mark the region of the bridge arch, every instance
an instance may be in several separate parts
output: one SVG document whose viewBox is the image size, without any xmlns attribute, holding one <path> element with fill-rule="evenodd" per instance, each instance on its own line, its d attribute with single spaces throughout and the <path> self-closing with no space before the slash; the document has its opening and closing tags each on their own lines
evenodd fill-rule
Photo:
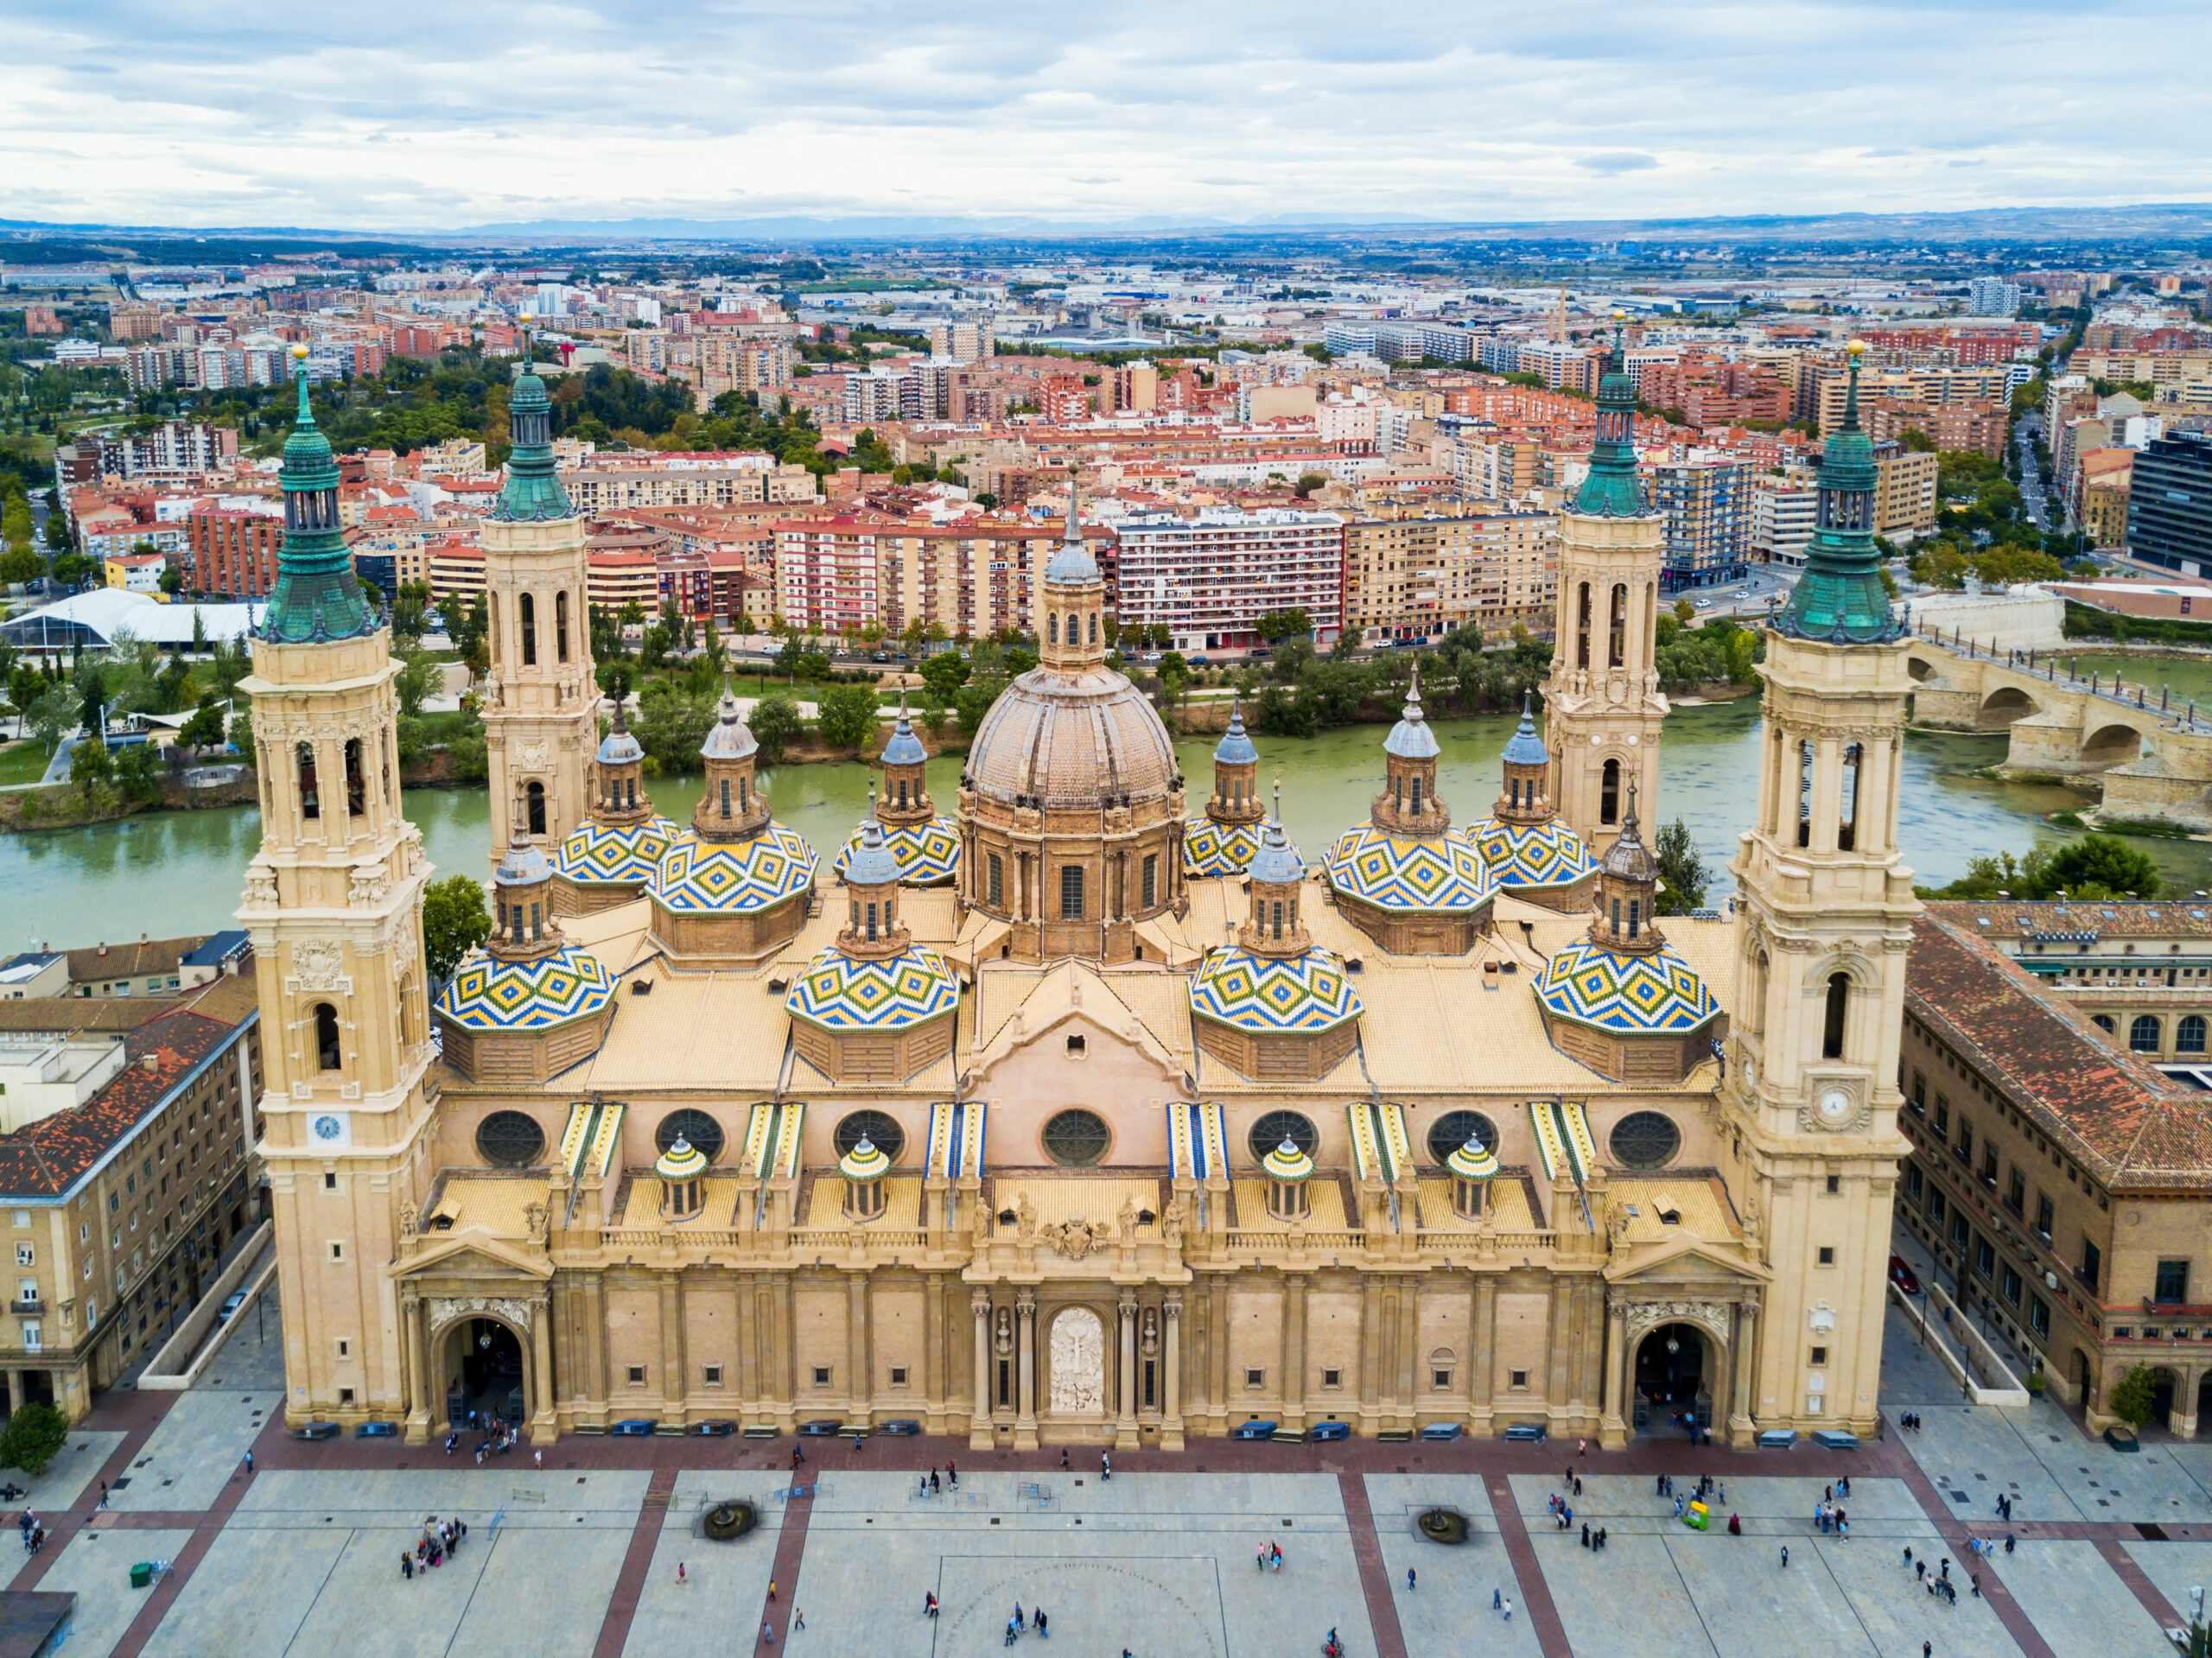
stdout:
<svg viewBox="0 0 2212 1658">
<path fill-rule="evenodd" d="M 2025 690 L 2016 685 L 2004 684 L 1993 689 L 1982 701 L 1977 711 L 1976 724 L 1980 729 L 1999 730 L 2008 728 L 2015 721 L 2042 713 L 2042 705 Z"/>
<path fill-rule="evenodd" d="M 2116 721 L 2096 727 L 2083 741 L 2080 755 L 2084 765 L 2095 770 L 2128 764 L 2140 757 L 2144 751 L 2143 734 L 2133 724 Z"/>
</svg>

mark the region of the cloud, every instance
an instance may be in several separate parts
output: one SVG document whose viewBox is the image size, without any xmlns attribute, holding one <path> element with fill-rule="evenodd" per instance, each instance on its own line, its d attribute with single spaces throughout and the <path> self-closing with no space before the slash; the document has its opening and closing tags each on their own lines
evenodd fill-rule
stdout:
<svg viewBox="0 0 2212 1658">
<path fill-rule="evenodd" d="M 187 225 L 283 223 L 409 231 L 536 219 L 800 215 L 1050 213 L 1057 220 L 1598 217 L 1936 209 L 2020 204 L 2078 205 L 2212 198 L 2212 155 L 2169 140 L 2212 118 L 2212 91 L 2196 73 L 2212 25 L 2194 11 L 2165 17 L 2158 53 L 2102 10 L 2028 0 L 1800 0 L 1630 11 L 1590 0 L 1464 0 L 1363 16 L 1356 31 L 1321 0 L 1222 0 L 1205 8 L 1134 0 L 1071 11 L 1004 0 L 668 0 L 647 14 L 614 0 L 399 1 L 305 13 L 271 0 L 232 0 L 216 12 L 135 0 L 11 0 L 0 15 L 0 214 Z M 1907 28 L 1911 50 L 1869 53 Z"/>
<path fill-rule="evenodd" d="M 1573 164 L 1580 168 L 1601 175 L 1611 175 L 1656 168 L 1659 164 L 1653 156 L 1639 153 L 1611 153 L 1578 158 Z"/>
</svg>

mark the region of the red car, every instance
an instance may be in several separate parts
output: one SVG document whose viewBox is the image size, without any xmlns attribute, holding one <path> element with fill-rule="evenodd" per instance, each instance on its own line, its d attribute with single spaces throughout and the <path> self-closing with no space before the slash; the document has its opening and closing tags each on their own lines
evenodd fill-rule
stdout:
<svg viewBox="0 0 2212 1658">
<path fill-rule="evenodd" d="M 1889 1267 L 1891 1278 L 1905 1294 L 1914 1296 L 1922 1294 L 1922 1286 L 1916 1275 L 1901 1255 L 1893 1255 L 1890 1257 Z"/>
</svg>

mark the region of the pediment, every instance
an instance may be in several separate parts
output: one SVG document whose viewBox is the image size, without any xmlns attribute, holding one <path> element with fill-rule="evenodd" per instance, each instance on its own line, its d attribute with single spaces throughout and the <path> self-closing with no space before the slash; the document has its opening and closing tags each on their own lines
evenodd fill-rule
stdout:
<svg viewBox="0 0 2212 1658">
<path fill-rule="evenodd" d="M 1734 1240 L 1713 1242 L 1686 1232 L 1641 1243 L 1616 1245 L 1604 1274 L 1610 1284 L 1640 1286 L 1679 1286 L 1692 1289 L 1764 1281 L 1771 1277 L 1771 1269 Z"/>
<path fill-rule="evenodd" d="M 1100 975 L 1085 966 L 1069 962 L 1046 975 L 988 1039 L 974 1065 L 973 1085 L 981 1088 L 996 1067 L 1018 1055 L 1041 1049 L 1065 1053 L 1069 1039 L 1080 1035 L 1088 1051 L 1118 1051 L 1139 1057 L 1168 1083 L 1180 1085 L 1185 1066 Z"/>
<path fill-rule="evenodd" d="M 540 1251 L 474 1229 L 431 1236 L 431 1239 L 397 1268 L 397 1277 L 416 1277 L 430 1275 L 491 1279 L 522 1276 L 536 1280 L 550 1280 L 554 1270 L 549 1257 Z"/>
</svg>

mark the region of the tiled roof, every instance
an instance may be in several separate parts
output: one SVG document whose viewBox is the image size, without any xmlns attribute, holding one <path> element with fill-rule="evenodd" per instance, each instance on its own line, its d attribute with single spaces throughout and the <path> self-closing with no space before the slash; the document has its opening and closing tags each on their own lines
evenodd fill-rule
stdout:
<svg viewBox="0 0 2212 1658">
<path fill-rule="evenodd" d="M 1980 907 L 1946 905 L 1919 917 L 1908 962 L 1907 1012 L 2017 1105 L 2113 1191 L 2212 1191 L 2212 1097 L 2168 1079 L 2150 1064 L 2114 1045 L 2078 1010 L 1948 912 Z"/>
<path fill-rule="evenodd" d="M 208 935 L 198 935 L 183 937 L 106 945 L 69 950 L 69 976 L 73 982 L 99 981 L 176 971 L 182 956 L 203 945 Z"/>
<path fill-rule="evenodd" d="M 0 1197 L 60 1197 L 99 1162 L 118 1143 L 157 1110 L 164 1098 L 198 1066 L 234 1038 L 243 1014 L 235 994 L 202 998 L 191 1007 L 174 1009 L 141 1026 L 126 1037 L 124 1069 L 86 1103 L 42 1119 L 0 1140 Z M 226 988 L 244 982 L 232 978 L 219 982 Z"/>
<path fill-rule="evenodd" d="M 2089 899 L 2026 901 L 2008 899 L 1939 902 L 1929 905 L 1929 913 L 1956 924 L 1961 931 L 1980 937 L 2015 939 L 2044 936 L 2088 934 L 2122 938 L 2212 939 L 2212 900 L 2191 899 L 2153 902 Z"/>
</svg>

